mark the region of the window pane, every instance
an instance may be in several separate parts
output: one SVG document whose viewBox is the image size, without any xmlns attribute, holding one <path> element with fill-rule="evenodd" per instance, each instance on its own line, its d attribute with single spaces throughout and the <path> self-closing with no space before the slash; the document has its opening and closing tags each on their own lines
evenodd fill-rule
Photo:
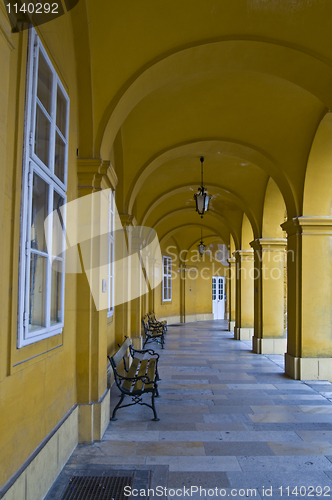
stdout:
<svg viewBox="0 0 332 500">
<path fill-rule="evenodd" d="M 64 231 L 63 222 L 61 208 L 64 204 L 64 199 L 54 190 L 53 199 L 53 211 L 56 211 L 56 213 L 53 217 L 53 230 L 52 253 L 53 256 L 60 256 L 63 252 L 63 229 Z"/>
<path fill-rule="evenodd" d="M 62 289 L 61 285 L 63 276 L 62 271 L 62 267 L 63 265 L 61 261 L 54 260 L 52 264 L 51 281 L 51 326 L 62 321 L 61 314 L 61 309 Z"/>
<path fill-rule="evenodd" d="M 65 160 L 65 153 L 66 149 L 65 144 L 57 132 L 56 134 L 55 149 L 54 170 L 55 175 L 63 182 L 64 182 Z"/>
<path fill-rule="evenodd" d="M 50 132 L 50 122 L 37 104 L 36 117 L 35 144 L 35 153 L 44 164 L 49 168 L 49 154 Z"/>
<path fill-rule="evenodd" d="M 33 178 L 32 210 L 31 219 L 31 248 L 47 252 L 44 228 L 44 222 L 48 214 L 48 193 L 49 187 L 38 175 L 34 173 Z"/>
<path fill-rule="evenodd" d="M 39 51 L 38 81 L 37 90 L 37 95 L 38 97 L 49 114 L 50 116 L 51 114 L 52 90 L 52 72 L 47 63 L 46 60 L 41 51 Z"/>
<path fill-rule="evenodd" d="M 30 261 L 30 286 L 29 291 L 30 295 L 29 300 L 29 332 L 33 331 L 45 326 L 46 285 L 46 272 L 47 258 L 32 253 Z"/>
<path fill-rule="evenodd" d="M 67 102 L 60 88 L 58 86 L 57 91 L 57 109 L 56 122 L 57 126 L 60 130 L 63 136 L 66 138 L 66 132 L 67 110 Z"/>
</svg>

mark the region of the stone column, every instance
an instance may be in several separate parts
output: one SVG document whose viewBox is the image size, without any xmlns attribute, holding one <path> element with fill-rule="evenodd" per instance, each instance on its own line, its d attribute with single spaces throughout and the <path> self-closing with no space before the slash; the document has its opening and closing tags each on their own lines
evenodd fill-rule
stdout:
<svg viewBox="0 0 332 500">
<path fill-rule="evenodd" d="M 79 252 L 83 272 L 77 275 L 77 340 L 76 344 L 77 384 L 77 399 L 79 406 L 79 442 L 91 442 L 95 440 L 100 440 L 106 428 L 109 417 L 109 392 L 107 388 L 107 309 L 97 310 L 91 287 L 103 294 L 102 279 L 107 279 L 107 274 L 102 276 L 100 270 L 104 261 L 104 253 L 107 249 L 102 248 L 103 239 L 99 239 L 100 235 L 105 233 L 105 224 L 108 229 L 108 220 L 105 221 L 105 214 L 100 212 L 101 208 L 98 199 L 88 197 L 84 207 L 78 214 L 78 223 L 87 227 L 90 232 L 90 240 L 80 243 Z M 115 173 L 112 177 L 112 168 L 109 164 L 105 165 L 100 159 L 79 159 L 78 164 L 78 193 L 80 198 L 93 194 L 101 190 L 102 186 L 115 188 Z"/>
<path fill-rule="evenodd" d="M 253 344 L 253 352 L 260 354 L 284 354 L 286 350 L 287 339 L 284 329 L 284 265 L 286 253 L 285 254 L 287 239 L 267 238 L 263 238 L 252 241 L 251 245 L 254 250 L 255 276 L 254 281 L 254 310 L 255 314 Z"/>
<path fill-rule="evenodd" d="M 236 260 L 236 313 L 234 333 L 234 338 L 237 340 L 251 340 L 254 333 L 254 261 L 254 257 L 253 250 L 236 250 L 233 254 Z"/>
<path fill-rule="evenodd" d="M 228 282 L 228 306 L 229 316 L 228 327 L 229 331 L 234 331 L 235 323 L 236 298 L 236 258 L 232 257 L 226 261 L 229 263 L 227 282 Z"/>
<path fill-rule="evenodd" d="M 115 241 L 115 260 L 116 264 L 115 275 L 115 292 L 117 295 L 117 304 L 115 308 L 115 321 L 116 343 L 123 343 L 125 336 L 131 337 L 132 328 L 131 325 L 131 298 L 130 294 L 131 286 L 131 269 L 129 256 L 131 255 L 131 228 L 136 226 L 136 220 L 132 215 L 126 214 L 118 214 L 123 228 L 123 233 L 124 237 L 118 237 Z"/>
<path fill-rule="evenodd" d="M 287 231 L 288 237 L 287 262 L 288 274 L 288 319 L 288 331 L 287 352 L 285 356 L 285 368 L 286 374 L 295 379 L 319 379 L 332 381 L 332 353 L 331 330 L 332 261 L 331 256 L 332 217 L 324 217 L 304 216 L 289 220 L 282 225 L 283 229 Z"/>
<path fill-rule="evenodd" d="M 186 275 L 187 269 L 185 264 L 180 264 L 180 269 L 179 267 L 180 273 L 180 322 L 185 324 L 186 320 L 186 307 L 185 309 L 186 301 Z"/>
</svg>

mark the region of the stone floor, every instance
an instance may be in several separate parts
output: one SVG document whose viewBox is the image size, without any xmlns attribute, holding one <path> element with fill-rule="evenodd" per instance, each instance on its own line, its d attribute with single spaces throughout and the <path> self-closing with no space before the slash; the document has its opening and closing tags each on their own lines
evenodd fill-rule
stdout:
<svg viewBox="0 0 332 500">
<path fill-rule="evenodd" d="M 137 406 L 118 410 L 117 422 L 111 422 L 102 441 L 94 444 L 78 446 L 67 466 L 100 464 L 131 469 L 168 466 L 168 488 L 179 488 L 195 486 L 210 489 L 218 488 L 217 492 L 194 492 L 191 498 L 210 498 L 214 496 L 231 496 L 235 498 L 256 496 L 256 498 L 290 496 L 332 496 L 332 383 L 325 381 L 293 381 L 283 374 L 283 357 L 257 355 L 252 352 L 250 342 L 234 341 L 224 321 L 211 321 L 169 327 L 164 351 L 158 345 L 156 349 L 160 354 L 160 397 L 155 401 L 160 422 L 151 421 L 152 411 L 146 407 Z M 111 396 L 112 408 L 118 400 L 117 388 L 113 387 Z"/>
</svg>

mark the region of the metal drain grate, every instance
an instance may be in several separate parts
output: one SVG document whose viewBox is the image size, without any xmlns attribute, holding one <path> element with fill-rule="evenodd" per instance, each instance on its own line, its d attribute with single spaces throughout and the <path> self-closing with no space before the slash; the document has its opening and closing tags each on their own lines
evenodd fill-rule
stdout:
<svg viewBox="0 0 332 500">
<path fill-rule="evenodd" d="M 69 484 L 61 500 L 125 500 L 129 497 L 124 497 L 124 487 L 132 485 L 133 477 L 119 477 L 73 476 L 70 480 Z"/>
</svg>

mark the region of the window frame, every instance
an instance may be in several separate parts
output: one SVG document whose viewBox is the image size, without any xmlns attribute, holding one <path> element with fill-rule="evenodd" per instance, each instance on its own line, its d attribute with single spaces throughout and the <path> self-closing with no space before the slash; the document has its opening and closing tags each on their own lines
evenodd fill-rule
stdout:
<svg viewBox="0 0 332 500">
<path fill-rule="evenodd" d="M 162 290 L 162 302 L 171 302 L 172 300 L 172 260 L 170 256 L 163 255 L 163 268 L 162 266 L 163 271 Z M 165 278 L 170 281 L 170 286 L 165 286 Z M 168 291 L 169 289 L 170 295 L 169 299 L 168 296 L 168 292 L 167 294 L 167 298 L 165 298 L 165 292 Z M 166 267 L 169 272 L 165 273 L 165 262 L 167 262 Z"/>
<path fill-rule="evenodd" d="M 20 248 L 17 349 L 62 333 L 64 324 L 65 278 L 65 258 L 53 255 L 53 205 L 55 192 L 63 199 L 63 206 L 62 213 L 64 222 L 66 218 L 66 198 L 68 163 L 69 109 L 70 105 L 69 97 L 35 29 L 31 27 L 29 33 L 27 68 L 27 85 L 26 90 L 22 180 L 21 216 L 20 221 Z M 31 284 L 30 279 L 31 255 L 39 255 L 46 259 L 45 296 L 44 312 L 45 318 L 45 325 L 35 330 L 29 330 L 29 317 Z M 46 247 L 43 251 L 31 247 L 31 232 L 33 193 L 33 184 L 35 175 L 39 177 L 47 186 L 46 212 L 48 225 L 45 235 Z M 36 143 L 36 116 L 38 105 L 49 122 L 48 166 L 38 157 L 35 151 Z M 50 115 L 45 108 L 37 95 L 39 61 L 41 53 L 52 75 L 51 100 Z M 54 261 L 62 262 L 61 283 L 60 288 L 61 292 L 60 321 L 52 325 L 52 265 Z M 64 144 L 63 180 L 55 175 L 55 163 L 56 141 L 57 133 Z M 57 99 L 59 89 L 65 102 L 65 137 L 57 125 Z M 60 244 L 65 251 L 65 230 L 59 236 Z"/>
<path fill-rule="evenodd" d="M 108 245 L 108 302 L 107 317 L 109 318 L 113 316 L 114 312 L 114 256 L 115 252 L 114 247 L 114 238 L 115 230 L 114 232 L 115 222 L 115 191 L 111 190 L 109 194 L 109 222 Z"/>
</svg>

